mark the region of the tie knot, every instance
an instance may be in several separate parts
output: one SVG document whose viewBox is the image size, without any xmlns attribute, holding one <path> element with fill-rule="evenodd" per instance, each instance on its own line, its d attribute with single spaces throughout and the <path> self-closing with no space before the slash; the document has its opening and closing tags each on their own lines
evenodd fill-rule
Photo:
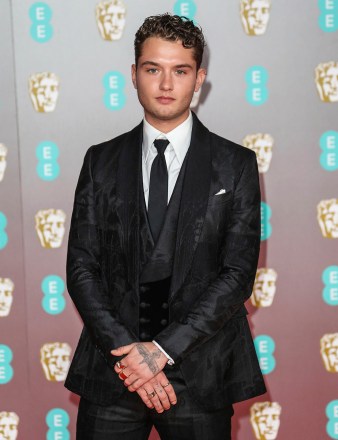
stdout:
<svg viewBox="0 0 338 440">
<path fill-rule="evenodd" d="M 167 146 L 168 146 L 169 142 L 167 139 L 157 139 L 154 141 L 154 145 L 158 152 L 158 154 L 163 155 Z"/>
</svg>

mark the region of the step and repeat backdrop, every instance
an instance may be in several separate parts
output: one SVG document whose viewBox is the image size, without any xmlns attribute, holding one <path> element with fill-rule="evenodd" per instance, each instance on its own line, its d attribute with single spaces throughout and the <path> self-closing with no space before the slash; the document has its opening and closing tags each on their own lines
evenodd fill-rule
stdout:
<svg viewBox="0 0 338 440">
<path fill-rule="evenodd" d="M 236 405 L 232 437 L 237 440 L 338 439 L 338 37 L 338 0 L 208 0 L 108 0 L 64 1 L 0 0 L 0 50 L 1 62 L 0 113 L 0 439 L 61 440 L 74 439 L 78 398 L 62 386 L 82 327 L 81 321 L 68 296 L 65 284 L 66 245 L 75 186 L 85 151 L 91 145 L 116 136 L 136 125 L 142 119 L 142 112 L 130 79 L 134 34 L 146 16 L 167 12 L 187 16 L 202 26 L 207 42 L 204 64 L 208 70 L 207 80 L 200 95 L 194 97 L 192 107 L 211 130 L 256 152 L 262 192 L 261 217 L 261 254 L 252 296 L 247 303 L 256 349 L 268 388 L 267 395 Z M 151 440 L 158 439 L 157 432 L 152 432 Z"/>
</svg>

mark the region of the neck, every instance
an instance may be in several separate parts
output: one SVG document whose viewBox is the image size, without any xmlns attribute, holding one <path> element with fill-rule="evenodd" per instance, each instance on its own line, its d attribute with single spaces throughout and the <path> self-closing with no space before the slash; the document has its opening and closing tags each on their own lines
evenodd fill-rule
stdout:
<svg viewBox="0 0 338 440">
<path fill-rule="evenodd" d="M 145 118 L 148 123 L 158 130 L 163 133 L 167 133 L 173 130 L 185 121 L 189 116 L 190 110 L 188 109 L 185 113 L 173 119 L 160 119 L 146 113 L 145 114 Z"/>
</svg>

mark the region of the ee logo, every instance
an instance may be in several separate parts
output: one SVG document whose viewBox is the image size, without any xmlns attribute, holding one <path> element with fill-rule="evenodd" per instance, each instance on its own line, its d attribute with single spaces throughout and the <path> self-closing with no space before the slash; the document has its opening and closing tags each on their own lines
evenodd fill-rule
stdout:
<svg viewBox="0 0 338 440">
<path fill-rule="evenodd" d="M 8 236 L 5 229 L 6 229 L 7 225 L 7 219 L 5 215 L 1 212 L 0 213 L 0 250 L 4 249 L 6 246 L 8 242 Z"/>
<path fill-rule="evenodd" d="M 50 22 L 52 15 L 52 11 L 49 5 L 45 3 L 41 2 L 37 2 L 32 5 L 29 10 L 29 16 L 32 22 L 30 30 L 30 35 L 36 42 L 43 43 L 48 41 L 52 38 L 53 34 L 53 28 Z"/>
<path fill-rule="evenodd" d="M 275 344 L 273 340 L 270 336 L 266 335 L 261 335 L 254 338 L 254 343 L 262 374 L 270 374 L 274 370 L 276 365 L 276 361 L 273 355 L 275 348 Z"/>
<path fill-rule="evenodd" d="M 263 104 L 267 101 L 268 97 L 268 90 L 266 85 L 268 78 L 268 73 L 266 69 L 261 66 L 253 66 L 246 71 L 245 80 L 247 85 L 246 94 L 246 98 L 249 103 L 254 106 L 258 106 Z"/>
<path fill-rule="evenodd" d="M 49 275 L 42 280 L 41 287 L 42 291 L 44 295 L 42 302 L 42 306 L 45 312 L 52 315 L 56 315 L 62 313 L 65 307 L 66 303 L 65 299 L 63 295 L 65 288 L 65 284 L 63 280 L 59 276 L 55 275 Z"/>
<path fill-rule="evenodd" d="M 328 419 L 328 420 L 326 427 L 327 433 L 331 439 L 338 439 L 338 400 L 335 400 L 330 402 L 329 403 L 326 408 L 326 415 Z"/>
<path fill-rule="evenodd" d="M 272 227 L 270 223 L 270 219 L 272 214 L 272 211 L 270 207 L 267 203 L 263 202 L 261 202 L 261 240 L 263 241 L 268 239 L 271 235 L 272 231 Z"/>
<path fill-rule="evenodd" d="M 104 103 L 106 107 L 110 110 L 121 110 L 124 106 L 126 101 L 126 97 L 124 92 L 125 82 L 125 78 L 120 72 L 116 71 L 110 71 L 105 74 L 103 80 L 103 85 L 105 90 L 104 99 Z"/>
<path fill-rule="evenodd" d="M 333 171 L 338 169 L 338 132 L 334 131 L 328 131 L 323 133 L 320 139 L 320 147 L 322 151 L 320 158 L 320 163 L 323 168 L 328 171 Z"/>
<path fill-rule="evenodd" d="M 38 175 L 40 179 L 47 181 L 51 181 L 56 179 L 59 175 L 60 171 L 60 167 L 57 161 L 59 154 L 59 150 L 56 144 L 52 142 L 48 141 L 43 141 L 37 146 L 36 151 L 36 155 L 38 162 L 36 169 Z"/>
<path fill-rule="evenodd" d="M 174 14 L 179 16 L 183 16 L 188 18 L 193 21 L 197 11 L 197 7 L 194 1 L 192 0 L 177 0 L 174 6 Z"/>
<path fill-rule="evenodd" d="M 13 369 L 11 365 L 11 364 L 13 357 L 12 351 L 8 346 L 4 345 L 0 345 L 0 385 L 3 384 L 10 382 L 13 377 Z"/>
<path fill-rule="evenodd" d="M 319 0 L 318 2 L 319 10 L 320 8 L 319 25 L 320 29 L 325 32 L 333 32 L 338 30 L 338 0 Z"/>
<path fill-rule="evenodd" d="M 47 435 L 47 440 L 70 440 L 70 434 L 67 428 L 69 424 L 69 417 L 68 413 L 64 410 L 60 408 L 54 408 L 47 413 L 46 419 L 46 423 L 49 428 Z"/>
<path fill-rule="evenodd" d="M 325 287 L 324 288 L 322 294 L 323 300 L 329 305 L 334 306 L 338 306 L 338 266 L 329 266 L 323 271 L 322 276 L 322 280 Z"/>
</svg>

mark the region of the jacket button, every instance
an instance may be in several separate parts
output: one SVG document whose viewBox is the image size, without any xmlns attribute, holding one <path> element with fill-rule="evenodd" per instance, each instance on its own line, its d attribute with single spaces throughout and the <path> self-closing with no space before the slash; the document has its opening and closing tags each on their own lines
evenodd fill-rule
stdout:
<svg viewBox="0 0 338 440">
<path fill-rule="evenodd" d="M 148 291 L 148 287 L 144 286 L 140 286 L 139 290 L 140 290 L 141 293 L 144 293 Z"/>
<path fill-rule="evenodd" d="M 140 335 L 140 339 L 143 341 L 147 341 L 145 340 L 150 339 L 150 335 L 148 333 L 144 332 L 143 331 Z"/>
<path fill-rule="evenodd" d="M 142 317 L 140 319 L 140 323 L 142 324 L 146 324 L 150 322 L 150 319 L 149 319 Z"/>
<path fill-rule="evenodd" d="M 150 306 L 148 305 L 150 304 L 144 303 L 146 302 L 141 302 L 140 304 L 140 308 L 144 309 Z"/>
<path fill-rule="evenodd" d="M 165 302 L 162 304 L 162 308 L 165 309 L 169 308 L 168 307 L 168 303 L 166 302 Z"/>
<path fill-rule="evenodd" d="M 162 326 L 166 326 L 167 324 L 167 320 L 166 319 L 162 319 L 160 322 Z"/>
</svg>

